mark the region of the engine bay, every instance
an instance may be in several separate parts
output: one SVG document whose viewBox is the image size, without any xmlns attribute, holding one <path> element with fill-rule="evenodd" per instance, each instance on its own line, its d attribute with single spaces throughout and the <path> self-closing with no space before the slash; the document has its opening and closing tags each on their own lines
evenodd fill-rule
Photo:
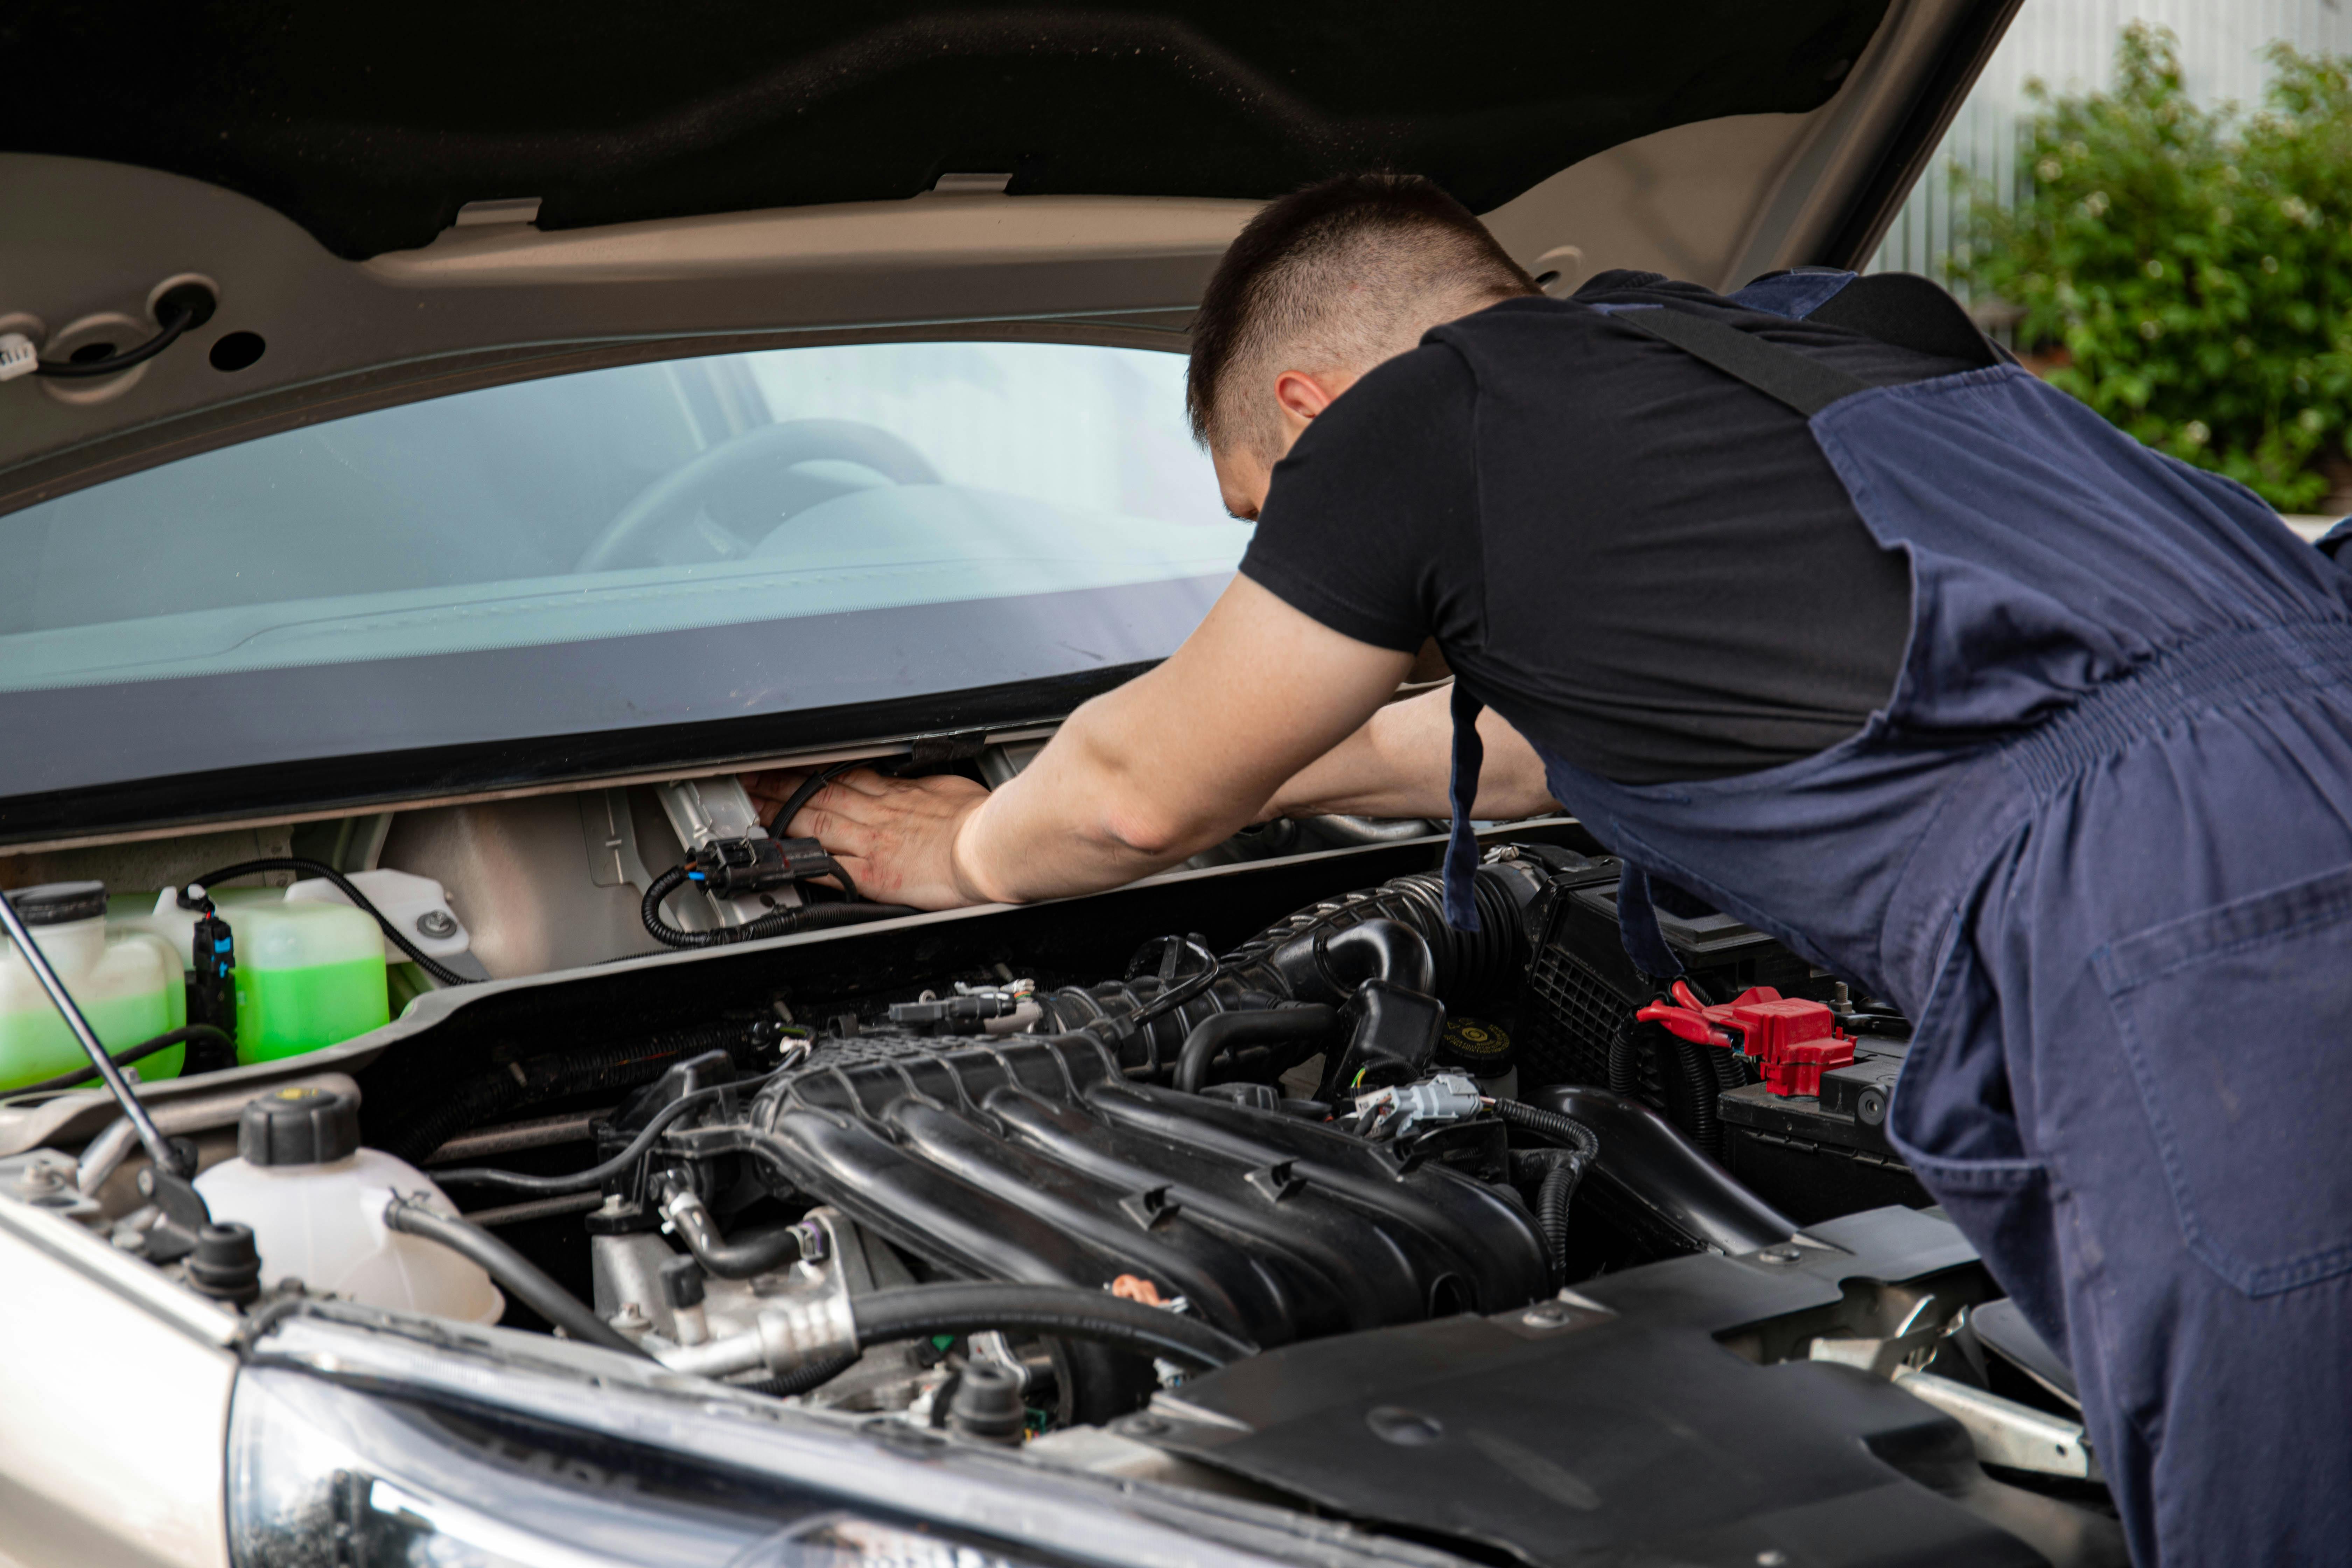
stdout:
<svg viewBox="0 0 2352 1568">
<path fill-rule="evenodd" d="M 808 1411 L 933 1431 L 1082 1469 L 1245 1496 L 1384 1526 L 1494 1560 L 1570 1561 L 1567 1545 L 1748 1541 L 1739 1520 L 1809 1495 L 1845 1521 L 1909 1520 L 1967 1561 L 2121 1561 L 2063 1361 L 2040 1345 L 1885 1141 L 1885 1111 L 1909 1032 L 1902 1018 L 1727 916 L 1661 898 L 1680 979 L 1641 975 L 1615 937 L 1616 862 L 1570 820 L 1485 831 L 1475 932 L 1447 925 L 1430 824 L 1274 825 L 1171 875 L 1080 900 L 933 915 L 845 919 L 819 851 L 766 837 L 731 778 L 440 808 L 304 830 L 278 858 L 336 868 L 359 897 L 305 896 L 345 914 L 384 913 L 388 1025 L 301 1052 L 204 1059 L 153 1100 L 163 1131 L 189 1141 L 206 1213 L 177 1208 L 126 1124 L 91 1094 L 0 1094 L 0 1191 L 97 1232 L 189 1289 L 257 1319 L 345 1306 L 559 1333 Z M 1657 1468 L 1721 1468 L 1727 1443 L 1761 1446 L 1717 1479 L 1706 1531 L 1678 1516 Z M 182 899 L 167 884 L 124 907 L 184 922 L 261 923 L 223 889 Z M 1504 1479 L 1509 1498 L 1489 1509 L 1408 1473 L 1439 1458 Z M 223 1015 L 191 963 L 186 1017 Z M 392 900 L 425 958 L 391 943 Z M 1580 1430 L 1573 1463 L 1535 1438 Z"/>
</svg>

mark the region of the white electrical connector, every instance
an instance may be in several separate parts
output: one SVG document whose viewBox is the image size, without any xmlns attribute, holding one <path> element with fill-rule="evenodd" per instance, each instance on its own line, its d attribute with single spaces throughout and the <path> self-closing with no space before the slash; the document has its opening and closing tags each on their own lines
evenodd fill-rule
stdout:
<svg viewBox="0 0 2352 1568">
<path fill-rule="evenodd" d="M 36 345 L 23 332 L 0 333 L 0 383 L 32 374 L 38 363 Z"/>
</svg>

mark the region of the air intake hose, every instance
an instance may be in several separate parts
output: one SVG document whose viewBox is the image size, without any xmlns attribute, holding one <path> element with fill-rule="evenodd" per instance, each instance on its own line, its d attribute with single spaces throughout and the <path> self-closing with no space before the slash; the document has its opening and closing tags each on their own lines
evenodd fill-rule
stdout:
<svg viewBox="0 0 2352 1568">
<path fill-rule="evenodd" d="M 1475 876 L 1473 890 L 1480 928 L 1475 933 L 1457 931 L 1444 921 L 1443 876 L 1434 872 L 1412 874 L 1307 906 L 1269 927 L 1238 947 L 1227 962 L 1243 968 L 1272 958 L 1303 935 L 1318 932 L 1334 933 L 1378 918 L 1396 921 L 1418 933 L 1429 946 L 1433 969 L 1429 991 L 1452 1004 L 1471 1000 L 1509 988 L 1525 956 L 1520 889 L 1507 871 L 1482 866 Z"/>
<path fill-rule="evenodd" d="M 1454 931 L 1444 919 L 1442 878 L 1434 873 L 1416 874 L 1310 905 L 1271 925 L 1213 963 L 1207 949 L 1170 938 L 1171 944 L 1190 948 L 1197 960 L 1182 974 L 1145 975 L 1084 987 L 1065 987 L 1041 998 L 1036 1033 L 1091 1033 L 1118 1047 L 1129 1077 L 1165 1081 L 1171 1074 L 1184 1041 L 1203 1020 L 1226 1012 L 1269 1010 L 1287 1002 L 1339 1003 L 1364 979 L 1380 977 L 1458 1005 L 1509 988 L 1525 956 L 1520 886 L 1507 872 L 1481 867 L 1473 888 L 1481 927 L 1475 933 Z M 1229 1059 L 1245 1074 L 1281 1047 L 1244 1045 Z"/>
</svg>

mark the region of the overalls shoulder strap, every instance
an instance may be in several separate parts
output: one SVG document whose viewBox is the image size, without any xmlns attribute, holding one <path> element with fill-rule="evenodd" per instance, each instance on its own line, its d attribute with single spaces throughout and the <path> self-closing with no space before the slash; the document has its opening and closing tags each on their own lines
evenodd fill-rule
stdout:
<svg viewBox="0 0 2352 1568">
<path fill-rule="evenodd" d="M 1714 320 L 1666 307 L 1621 309 L 1612 313 L 1614 321 L 1668 343 L 1779 401 L 1808 418 L 1838 399 L 1869 389 L 1871 384 L 1801 353 Z"/>
</svg>

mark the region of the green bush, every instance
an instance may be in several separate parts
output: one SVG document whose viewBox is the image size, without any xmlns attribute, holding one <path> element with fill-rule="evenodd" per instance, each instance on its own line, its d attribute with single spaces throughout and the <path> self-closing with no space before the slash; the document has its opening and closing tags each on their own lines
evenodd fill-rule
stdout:
<svg viewBox="0 0 2352 1568">
<path fill-rule="evenodd" d="M 1971 191 L 1967 240 L 1950 258 L 1953 275 L 2023 310 L 2017 330 L 2021 349 L 2066 352 L 2048 378 L 2145 443 L 2243 482 L 2284 511 L 2311 510 L 2331 488 L 2318 465 L 2352 448 L 2352 57 L 2311 57 L 2277 44 L 2265 110 L 2242 120 L 2232 108 L 2200 110 L 2184 94 L 2173 37 L 2137 25 L 2122 37 L 2116 89 L 2083 98 L 2054 99 L 2037 83 L 2029 89 L 2038 104 L 2020 153 L 2026 198 L 2006 210 L 1981 185 Z"/>
</svg>

